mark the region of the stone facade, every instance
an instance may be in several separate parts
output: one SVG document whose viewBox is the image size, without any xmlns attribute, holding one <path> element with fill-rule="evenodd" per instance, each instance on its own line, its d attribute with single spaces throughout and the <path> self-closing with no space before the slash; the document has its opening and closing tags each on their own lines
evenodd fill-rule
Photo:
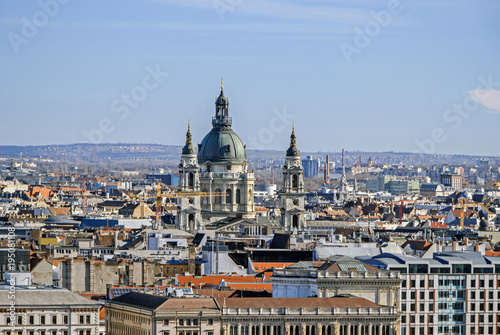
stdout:
<svg viewBox="0 0 500 335">
<path fill-rule="evenodd" d="M 132 334 L 148 335 L 152 334 L 175 335 L 399 335 L 399 315 L 396 308 L 381 306 L 361 298 L 226 298 L 216 301 L 211 298 L 172 298 L 160 297 L 139 293 L 130 293 L 126 295 L 106 302 L 106 319 L 107 333 L 111 335 Z"/>
</svg>

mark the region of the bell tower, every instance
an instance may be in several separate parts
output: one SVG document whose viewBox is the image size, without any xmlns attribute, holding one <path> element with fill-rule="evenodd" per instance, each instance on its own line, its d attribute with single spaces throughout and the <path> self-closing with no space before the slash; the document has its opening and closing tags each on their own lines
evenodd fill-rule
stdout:
<svg viewBox="0 0 500 335">
<path fill-rule="evenodd" d="M 286 153 L 285 162 L 282 168 L 283 172 L 283 187 L 280 193 L 281 203 L 281 223 L 285 230 L 290 232 L 295 230 L 300 231 L 306 229 L 306 224 L 304 216 L 305 209 L 304 208 L 305 198 L 303 176 L 303 169 L 300 157 L 300 152 L 296 144 L 296 137 L 293 125 L 290 140 L 290 146 Z"/>
<path fill-rule="evenodd" d="M 192 143 L 192 135 L 190 129 L 190 123 L 188 123 L 188 129 L 186 135 L 186 143 L 182 150 L 181 159 L 179 166 L 179 182 L 180 192 L 186 194 L 186 197 L 178 198 L 180 210 L 176 219 L 176 228 L 194 233 L 197 230 L 201 229 L 201 204 L 199 196 L 195 196 L 200 190 L 200 181 L 199 177 L 200 169 L 197 158 L 196 151 Z M 189 197 L 189 193 L 193 193 L 193 197 Z"/>
</svg>

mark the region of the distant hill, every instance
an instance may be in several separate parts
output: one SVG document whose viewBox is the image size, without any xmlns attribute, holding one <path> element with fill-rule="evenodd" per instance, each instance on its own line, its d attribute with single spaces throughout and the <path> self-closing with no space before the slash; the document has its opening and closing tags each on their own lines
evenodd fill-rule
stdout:
<svg viewBox="0 0 500 335">
<path fill-rule="evenodd" d="M 26 146 L 0 146 L 0 158 L 17 158 L 22 157 L 27 158 L 32 157 L 57 160 L 78 161 L 86 160 L 90 162 L 103 160 L 124 161 L 170 161 L 177 162 L 180 157 L 182 147 L 174 145 L 123 143 L 106 143 L 100 144 L 74 143 L 76 144 L 58 145 Z M 458 155 L 430 154 L 386 152 L 370 152 L 348 151 L 346 155 L 347 165 L 352 165 L 361 160 L 364 164 L 371 156 L 374 163 L 382 164 L 410 164 L 415 165 L 426 164 L 465 164 L 476 163 L 481 159 L 489 159 L 491 164 L 495 164 L 500 157 L 493 157 Z M 249 149 L 246 154 L 250 160 L 283 159 L 286 150 L 253 150 Z M 302 159 L 308 156 L 324 159 L 325 155 L 329 153 L 331 161 L 340 161 L 340 152 L 317 152 L 313 153 L 301 152 Z"/>
</svg>

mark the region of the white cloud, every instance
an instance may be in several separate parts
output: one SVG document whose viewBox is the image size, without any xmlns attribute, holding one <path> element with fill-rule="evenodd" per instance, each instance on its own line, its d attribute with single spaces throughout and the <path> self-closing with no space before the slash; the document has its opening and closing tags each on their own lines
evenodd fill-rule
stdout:
<svg viewBox="0 0 500 335">
<path fill-rule="evenodd" d="M 477 89 L 468 92 L 472 98 L 472 99 L 486 107 L 493 110 L 492 113 L 500 113 L 500 90 L 491 90 L 481 89 Z"/>
</svg>

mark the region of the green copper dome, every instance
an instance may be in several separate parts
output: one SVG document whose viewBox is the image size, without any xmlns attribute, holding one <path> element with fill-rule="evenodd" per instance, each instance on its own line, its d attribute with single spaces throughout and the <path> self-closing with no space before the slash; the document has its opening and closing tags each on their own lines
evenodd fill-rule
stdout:
<svg viewBox="0 0 500 335">
<path fill-rule="evenodd" d="M 218 162 L 237 163 L 243 163 L 247 161 L 245 147 L 239 137 L 231 128 L 232 121 L 228 114 L 228 107 L 229 105 L 228 98 L 224 96 L 222 85 L 221 86 L 221 91 L 219 96 L 216 100 L 216 113 L 212 120 L 213 129 L 207 134 L 199 145 L 197 157 L 199 163 L 203 163 L 209 161 L 214 163 Z"/>
<path fill-rule="evenodd" d="M 197 159 L 199 163 L 201 163 L 209 161 L 215 163 L 219 162 L 236 163 L 242 163 L 246 162 L 246 154 L 245 147 L 236 133 L 230 128 L 226 128 L 214 127 L 205 137 L 199 146 Z"/>
</svg>

